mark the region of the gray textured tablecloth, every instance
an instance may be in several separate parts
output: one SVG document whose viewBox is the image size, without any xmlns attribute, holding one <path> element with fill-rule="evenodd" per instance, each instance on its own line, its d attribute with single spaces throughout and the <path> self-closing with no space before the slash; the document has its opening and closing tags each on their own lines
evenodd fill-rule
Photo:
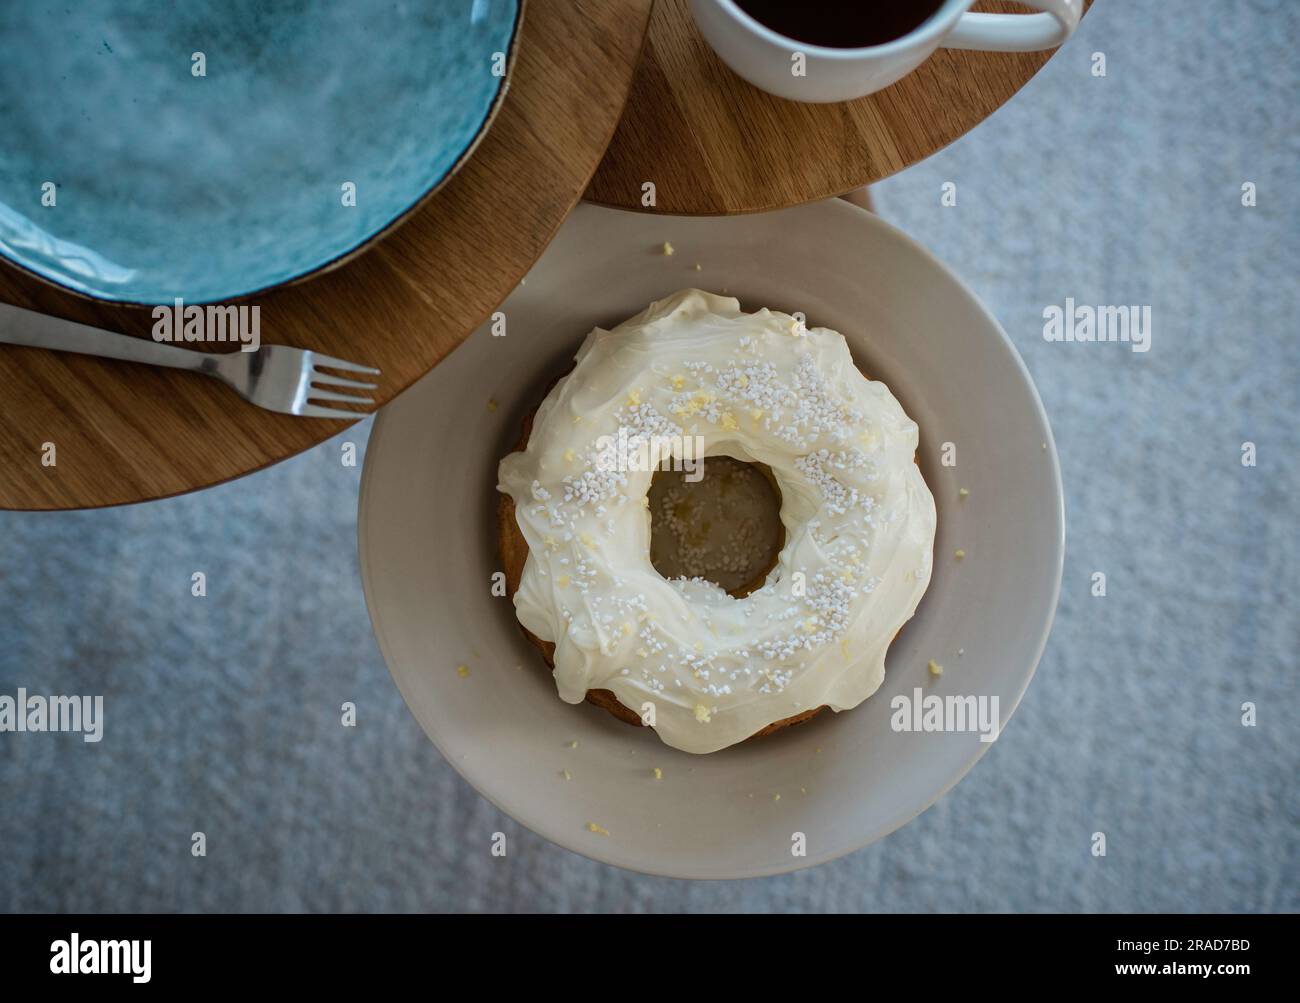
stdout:
<svg viewBox="0 0 1300 1003">
<path fill-rule="evenodd" d="M 353 539 L 359 470 L 340 465 L 339 438 L 266 472 L 190 497 L 116 510 L 65 514 L 0 514 L 0 692 L 104 693 L 108 709 L 105 741 L 91 746 L 70 735 L 0 735 L 0 909 L 19 910 L 1296 910 L 1300 905 L 1298 846 L 1297 554 L 1300 215 L 1297 200 L 1300 3 L 1099 0 L 1074 39 L 1010 103 L 956 145 L 877 188 L 880 212 L 930 247 L 968 281 L 1006 326 L 1038 383 L 1059 443 L 1067 494 L 1068 554 L 1057 624 L 1034 682 L 1007 732 L 965 780 L 935 807 L 879 844 L 811 872 L 739 883 L 685 883 L 620 872 L 555 848 L 500 814 L 455 775 L 410 717 L 380 658 L 364 608 Z M 1153 350 L 1044 342 L 1042 310 L 1069 297 L 1086 304 L 1151 304 Z M 497 828 L 510 834 L 512 854 L 501 860 L 469 848 Z M 345 699 L 362 703 L 360 727 L 340 729 L 336 710 Z M 190 597 L 190 574 L 207 571 L 208 599 Z M 190 856 L 192 831 L 207 832 L 207 857 Z M 1092 572 L 1107 574 L 1107 598 L 1090 596 Z M 1107 832 L 1107 856 L 1090 855 L 1092 832 Z M 957 207 L 939 205 L 944 181 L 957 184 Z M 1243 441 L 1257 443 L 1257 467 L 1242 467 Z M 1256 183 L 1258 206 L 1242 207 L 1241 185 Z M 1242 727 L 1240 706 L 1255 703 L 1258 726 Z M 1106 54 L 1106 77 L 1090 74 L 1096 51 Z"/>
</svg>

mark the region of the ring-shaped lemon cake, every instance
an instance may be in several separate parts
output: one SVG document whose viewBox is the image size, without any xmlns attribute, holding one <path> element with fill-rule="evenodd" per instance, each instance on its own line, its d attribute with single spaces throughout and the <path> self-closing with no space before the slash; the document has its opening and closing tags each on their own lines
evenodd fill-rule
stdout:
<svg viewBox="0 0 1300 1003">
<path fill-rule="evenodd" d="M 857 706 L 882 684 L 887 647 L 915 610 L 930 581 L 936 521 L 935 502 L 915 462 L 919 430 L 885 385 L 858 372 L 843 336 L 771 310 L 743 313 L 737 300 L 690 288 L 658 302 L 611 330 L 594 329 L 584 340 L 571 373 L 554 385 L 535 413 L 523 448 L 500 461 L 499 480 L 527 549 L 513 597 L 520 625 L 550 650 L 559 696 L 575 704 L 592 692 L 611 693 L 624 717 L 649 723 L 666 744 L 695 754 L 716 751 L 827 706 L 837 712 Z M 780 491 L 785 542 L 763 586 L 739 599 L 704 579 L 665 580 L 649 562 L 651 520 L 646 501 L 654 470 L 693 455 L 726 455 L 769 467 Z"/>
</svg>

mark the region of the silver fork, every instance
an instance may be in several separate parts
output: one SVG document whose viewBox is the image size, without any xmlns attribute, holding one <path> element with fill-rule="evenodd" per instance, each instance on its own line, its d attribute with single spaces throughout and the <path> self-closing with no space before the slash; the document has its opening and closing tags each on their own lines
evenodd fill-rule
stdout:
<svg viewBox="0 0 1300 1003">
<path fill-rule="evenodd" d="M 380 371 L 316 352 L 277 345 L 262 345 L 254 352 L 209 353 L 180 348 L 170 344 L 123 335 L 0 303 L 0 343 L 49 349 L 198 372 L 221 380 L 250 402 L 268 410 L 307 417 L 360 419 L 365 413 L 311 404 L 311 400 L 369 405 L 374 402 L 368 397 L 321 389 L 313 384 L 357 390 L 373 389 L 378 385 L 321 372 L 321 367 L 357 373 L 378 375 Z"/>
</svg>

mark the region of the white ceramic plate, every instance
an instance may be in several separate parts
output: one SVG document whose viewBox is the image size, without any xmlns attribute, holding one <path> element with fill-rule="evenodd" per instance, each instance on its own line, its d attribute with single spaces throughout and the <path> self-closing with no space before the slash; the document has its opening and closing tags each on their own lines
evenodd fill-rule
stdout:
<svg viewBox="0 0 1300 1003">
<path fill-rule="evenodd" d="M 505 302 L 506 336 L 495 338 L 486 326 L 379 415 L 369 443 L 360 498 L 359 547 L 366 596 L 380 647 L 410 709 L 447 760 L 496 806 L 561 846 L 611 864 L 679 878 L 766 876 L 820 863 L 867 845 L 918 815 L 955 784 L 990 746 L 972 732 L 907 733 L 890 730 L 890 698 L 922 687 L 927 694 L 997 696 L 1004 727 L 1031 679 L 1047 637 L 1059 593 L 1064 547 L 1064 514 L 1058 462 L 1046 417 L 1027 371 L 999 324 L 950 271 L 914 242 L 872 214 L 837 200 L 774 213 L 724 218 L 664 218 L 580 205 L 522 285 Z M 864 371 L 888 384 L 921 428 L 920 464 L 937 501 L 939 520 L 933 581 L 918 613 L 893 643 L 882 689 L 859 707 L 703 757 L 683 753 L 589 705 L 560 702 L 544 663 L 518 630 L 510 601 L 490 595 L 496 557 L 496 464 L 518 439 L 520 424 L 593 326 L 612 326 L 658 298 L 689 285 L 737 296 L 746 309 L 779 308 L 844 333 Z M 955 443 L 957 466 L 940 466 L 941 444 Z M 804 833 L 806 856 L 794 856 L 795 833 Z M 947 668 L 937 679 L 926 668 L 932 658 Z M 998 740 L 1017 741 L 1014 728 Z"/>
</svg>

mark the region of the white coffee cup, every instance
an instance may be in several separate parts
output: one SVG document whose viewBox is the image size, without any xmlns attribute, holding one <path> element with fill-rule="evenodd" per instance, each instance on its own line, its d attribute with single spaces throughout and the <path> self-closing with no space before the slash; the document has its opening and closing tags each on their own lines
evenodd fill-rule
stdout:
<svg viewBox="0 0 1300 1003">
<path fill-rule="evenodd" d="M 975 0 L 945 0 L 928 19 L 909 33 L 883 44 L 858 48 L 836 48 L 807 44 L 781 35 L 744 12 L 734 0 L 691 0 L 692 12 L 701 32 L 722 60 L 739 75 L 761 89 L 778 96 L 802 102 L 836 102 L 861 97 L 887 87 L 917 67 L 939 47 L 1000 51 L 1034 51 L 1058 46 L 1072 34 L 1081 17 L 1083 0 L 1023 0 L 1040 14 L 985 14 L 968 12 Z"/>
</svg>

